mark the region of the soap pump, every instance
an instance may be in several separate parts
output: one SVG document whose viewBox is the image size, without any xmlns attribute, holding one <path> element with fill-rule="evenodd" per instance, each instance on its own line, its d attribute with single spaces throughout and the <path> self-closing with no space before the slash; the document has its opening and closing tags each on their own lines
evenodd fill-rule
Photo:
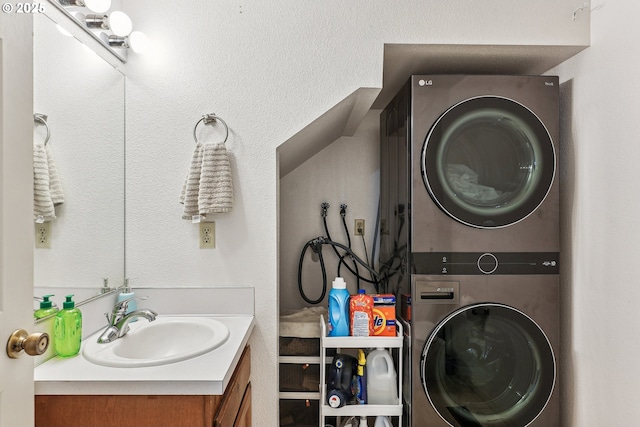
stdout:
<svg viewBox="0 0 640 427">
<path fill-rule="evenodd" d="M 80 310 L 75 307 L 75 303 L 72 299 L 73 295 L 67 295 L 66 299 L 63 303 L 63 309 L 56 313 L 54 324 L 54 348 L 57 355 L 64 358 L 74 356 L 79 353 L 82 337 L 82 314 Z"/>
<path fill-rule="evenodd" d="M 135 293 L 131 289 L 129 285 L 129 279 L 125 279 L 124 287 L 119 295 L 118 294 L 117 301 L 119 303 L 128 300 L 127 307 L 125 314 L 132 312 L 137 310 L 137 306 L 135 297 Z M 135 318 L 130 321 L 137 321 Z"/>
<path fill-rule="evenodd" d="M 56 313 L 58 311 L 57 307 L 53 306 L 52 301 L 49 299 L 55 295 L 51 294 L 49 295 L 44 295 L 40 304 L 40 308 L 34 312 L 34 316 L 36 319 L 40 319 Z"/>
</svg>

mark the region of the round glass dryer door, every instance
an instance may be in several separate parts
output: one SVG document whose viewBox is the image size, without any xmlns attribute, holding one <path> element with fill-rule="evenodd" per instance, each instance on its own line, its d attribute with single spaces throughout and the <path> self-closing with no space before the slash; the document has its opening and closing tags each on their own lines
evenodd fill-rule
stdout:
<svg viewBox="0 0 640 427">
<path fill-rule="evenodd" d="M 542 122 L 533 112 L 518 102 L 506 98 L 488 96 L 468 99 L 453 106 L 440 116 L 431 128 L 423 145 L 421 161 L 423 179 L 431 196 L 441 209 L 453 218 L 466 225 L 481 228 L 492 228 L 508 226 L 527 217 L 543 202 L 551 187 L 555 172 L 555 154 L 551 136 Z"/>
<path fill-rule="evenodd" d="M 553 391 L 556 374 L 555 358 L 549 342 L 542 330 L 525 314 L 509 306 L 498 304 L 477 304 L 462 308 L 452 313 L 437 326 L 427 340 L 422 354 L 420 372 L 424 389 L 433 407 L 446 422 L 453 426 L 480 426 L 521 427 L 529 425 L 545 407 Z"/>
</svg>

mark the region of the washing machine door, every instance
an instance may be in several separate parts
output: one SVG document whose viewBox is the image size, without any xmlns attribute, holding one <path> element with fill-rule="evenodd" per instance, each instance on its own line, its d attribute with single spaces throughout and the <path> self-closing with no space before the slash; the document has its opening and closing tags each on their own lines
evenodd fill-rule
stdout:
<svg viewBox="0 0 640 427">
<path fill-rule="evenodd" d="M 493 96 L 485 96 L 468 99 L 455 105 L 442 114 L 432 126 L 424 142 L 421 159 L 421 167 L 424 182 L 432 198 L 444 212 L 461 223 L 478 228 L 493 228 L 511 225 L 527 217 L 543 202 L 551 187 L 555 172 L 555 153 L 552 139 L 544 124 L 530 109 L 511 99 Z"/>
<path fill-rule="evenodd" d="M 447 423 L 453 426 L 480 426 L 521 427 L 529 425 L 544 409 L 551 396 L 555 384 L 556 370 L 555 358 L 550 343 L 538 325 L 522 312 L 506 305 L 486 303 L 464 307 L 452 313 L 433 330 L 423 349 L 420 372 L 424 390 L 434 408 Z"/>
</svg>

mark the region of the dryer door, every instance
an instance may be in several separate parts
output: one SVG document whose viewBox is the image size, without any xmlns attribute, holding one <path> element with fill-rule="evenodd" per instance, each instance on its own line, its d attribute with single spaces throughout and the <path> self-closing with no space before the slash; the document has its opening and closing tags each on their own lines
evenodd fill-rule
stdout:
<svg viewBox="0 0 640 427">
<path fill-rule="evenodd" d="M 431 196 L 441 209 L 453 218 L 467 225 L 482 228 L 504 227 L 526 218 L 543 202 L 551 187 L 555 172 L 555 153 L 552 139 L 544 124 L 530 109 L 515 101 L 502 97 L 484 96 L 469 99 L 454 105 L 441 115 L 431 128 L 424 142 L 421 161 L 423 180 Z"/>
<path fill-rule="evenodd" d="M 550 344 L 544 333 L 534 321 L 523 313 L 506 305 L 485 303 L 464 307 L 452 313 L 437 325 L 427 340 L 422 354 L 420 370 L 423 387 L 433 407 L 446 422 L 454 426 L 481 426 L 522 427 L 528 425 L 542 412 L 550 398 L 555 384 L 556 372 L 555 358 Z"/>
</svg>

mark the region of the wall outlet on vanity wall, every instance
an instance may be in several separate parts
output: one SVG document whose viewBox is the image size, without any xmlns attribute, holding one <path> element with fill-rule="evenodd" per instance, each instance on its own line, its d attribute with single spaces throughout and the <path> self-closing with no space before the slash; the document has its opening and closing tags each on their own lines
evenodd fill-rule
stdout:
<svg viewBox="0 0 640 427">
<path fill-rule="evenodd" d="M 36 248 L 51 249 L 51 222 L 45 222 L 43 223 L 36 223 L 35 226 L 36 235 L 35 236 L 35 244 Z"/>
<path fill-rule="evenodd" d="M 199 249 L 215 249 L 215 222 L 199 222 Z"/>
</svg>

